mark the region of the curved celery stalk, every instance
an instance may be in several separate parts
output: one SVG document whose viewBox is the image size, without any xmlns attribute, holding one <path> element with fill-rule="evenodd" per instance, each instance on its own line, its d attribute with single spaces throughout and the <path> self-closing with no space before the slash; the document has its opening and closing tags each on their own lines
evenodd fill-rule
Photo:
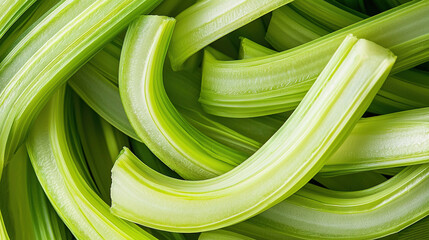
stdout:
<svg viewBox="0 0 429 240">
<path fill-rule="evenodd" d="M 245 155 L 235 150 L 226 147 L 204 135 L 183 119 L 169 100 L 164 89 L 162 75 L 162 67 L 169 38 L 174 26 L 174 20 L 167 18 L 149 17 L 142 19 L 147 24 L 132 25 L 129 31 L 134 34 L 127 34 L 124 45 L 130 46 L 122 50 L 119 81 L 119 88 L 123 105 L 131 124 L 140 138 L 151 150 L 157 156 L 168 166 L 186 179 L 199 179 L 216 176 L 231 169 L 242 161 L 236 159 L 245 159 Z M 158 43 L 152 45 L 136 44 L 136 40 L 140 44 L 144 38 L 140 38 L 136 31 L 146 31 L 147 36 L 152 36 L 143 41 L 147 43 L 153 42 Z M 156 51 L 157 55 L 157 64 L 153 64 L 151 58 Z M 144 71 L 135 71 L 134 69 L 140 69 L 143 67 Z"/>
<path fill-rule="evenodd" d="M 370 112 L 380 114 L 384 114 L 429 106 L 429 98 L 426 97 L 429 95 L 429 72 L 415 68 L 413 69 L 409 69 L 388 77 L 380 90 L 374 99 L 368 110 Z M 244 59 L 248 58 L 265 56 L 276 53 L 276 52 L 247 39 L 242 39 L 240 50 L 240 54 Z"/>
<path fill-rule="evenodd" d="M 211 1 L 200 1 L 195 4 L 184 11 L 177 16 L 177 26 L 174 33 L 169 51 L 169 56 L 173 70 L 180 70 L 187 59 L 209 44 L 232 31 L 273 10 L 294 0 L 241 0 L 232 2 L 228 0 L 213 0 Z"/>
<path fill-rule="evenodd" d="M 226 240 L 254 240 L 254 239 L 240 234 L 224 230 L 214 230 L 216 231 L 207 232 L 203 232 L 198 239 L 199 240 L 217 240 L 221 239 Z"/>
<path fill-rule="evenodd" d="M 34 125 L 27 140 L 27 147 L 33 167 L 34 167 L 37 177 L 50 201 L 64 222 L 72 232 L 76 238 L 81 239 L 156 239 L 140 228 L 130 223 L 124 221 L 112 215 L 109 210 L 108 205 L 99 197 L 88 183 L 88 181 L 82 173 L 82 167 L 77 156 L 73 149 L 73 140 L 70 131 L 76 131 L 76 129 L 68 129 L 66 114 L 70 114 L 70 110 L 65 108 L 65 106 L 71 106 L 70 98 L 64 101 L 65 90 L 62 87 L 54 96 L 45 109 L 41 112 Z"/>
<path fill-rule="evenodd" d="M 51 11 L 25 36 L 3 60 L 0 65 L 0 170 L 5 162 L 22 142 L 32 121 L 53 92 L 68 79 L 69 75 L 74 72 L 105 43 L 107 42 L 136 16 L 149 11 L 156 6 L 159 0 L 147 0 L 143 1 L 131 0 L 102 0 L 98 1 L 90 0 L 86 1 L 70 0 L 58 5 Z"/>
<path fill-rule="evenodd" d="M 426 43 L 429 39 L 429 28 L 428 22 L 429 1 L 413 1 L 412 3 L 401 6 L 392 10 L 367 19 L 318 39 L 290 50 L 264 57 L 234 61 L 219 61 L 206 53 L 204 60 L 202 86 L 200 101 L 207 112 L 216 115 L 234 117 L 245 117 L 266 115 L 294 109 L 303 97 L 336 49 L 346 35 L 352 33 L 358 36 L 372 40 L 386 47 L 391 48 L 394 53 L 398 53 L 398 60 L 392 71 L 398 72 L 427 60 L 429 47 Z M 266 74 L 266 69 L 270 69 L 270 74 Z M 384 28 L 383 32 L 376 30 Z"/>
<path fill-rule="evenodd" d="M 55 239 L 71 239 L 71 234 L 67 229 L 52 207 L 45 195 L 35 175 L 30 163 L 25 147 L 21 147 L 17 152 L 6 167 L 4 176 L 3 176 L 1 185 L 2 191 L 2 200 L 1 204 L 8 230 L 11 239 L 22 240 L 32 239 L 36 240 Z"/>
<path fill-rule="evenodd" d="M 279 204 L 253 218 L 229 228 L 230 230 L 260 239 L 273 240 L 293 237 L 309 239 L 373 239 L 394 233 L 424 217 L 429 213 L 429 206 L 426 201 L 429 196 L 429 189 L 426 187 L 429 181 L 429 166 L 427 165 L 409 167 L 396 176 L 381 184 L 367 190 L 351 192 L 341 192 L 331 191 L 315 186 L 308 186 Z"/>
<path fill-rule="evenodd" d="M 429 159 L 429 149 L 424 146 L 429 146 L 429 112 L 427 108 L 409 111 L 414 118 L 406 118 L 407 112 L 403 112 L 364 119 L 355 127 L 350 135 L 337 152 L 331 157 L 327 163 L 320 171 L 326 174 L 335 174 L 341 172 L 340 174 L 384 168 L 389 168 L 416 164 L 427 163 Z M 362 151 L 355 146 L 366 150 Z"/>
<path fill-rule="evenodd" d="M 238 167 L 216 178 L 199 181 L 185 181 L 169 178 L 155 172 L 143 164 L 127 148 L 120 155 L 112 171 L 112 212 L 121 217 L 151 227 L 165 230 L 185 232 L 205 231 L 231 225 L 255 215 L 291 195 L 305 184 L 323 165 L 327 159 L 337 148 L 345 138 L 366 108 L 386 77 L 396 58 L 391 52 L 371 42 L 349 36 L 340 47 L 300 106 L 272 138 L 254 154 Z M 153 111 L 146 115 L 141 106 L 150 103 L 160 107 L 162 92 L 151 87 L 160 79 L 163 57 L 162 53 L 168 43 L 168 36 L 164 35 L 169 21 L 158 17 L 143 17 L 132 25 L 127 34 L 121 61 L 120 91 L 127 91 L 125 107 L 129 106 L 134 118 L 138 120 L 139 115 L 157 117 Z M 165 130 L 165 138 L 176 137 Z M 173 126 L 169 130 L 173 132 L 179 130 Z M 148 128 L 147 121 L 142 121 L 145 127 Z M 141 95 L 154 97 L 146 99 Z M 166 121 L 160 117 L 157 121 Z M 183 139 L 177 139 L 176 145 Z M 164 113 L 163 118 L 169 116 Z M 183 149 L 189 146 L 184 144 Z"/>
<path fill-rule="evenodd" d="M 1 11 L 0 20 L 0 37 L 1 39 L 6 32 L 21 15 L 37 0 L 3 0 L 0 4 L 0 13 Z"/>
</svg>

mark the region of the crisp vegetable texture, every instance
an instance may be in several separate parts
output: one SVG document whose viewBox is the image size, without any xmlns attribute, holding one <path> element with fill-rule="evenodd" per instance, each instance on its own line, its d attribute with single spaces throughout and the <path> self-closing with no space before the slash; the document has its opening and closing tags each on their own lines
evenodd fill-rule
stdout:
<svg viewBox="0 0 429 240">
<path fill-rule="evenodd" d="M 75 0 L 1 0 L 0 5 L 0 240 L 94 240 L 139 239 L 182 240 L 383 239 L 429 239 L 429 62 L 429 0 Z"/>
</svg>

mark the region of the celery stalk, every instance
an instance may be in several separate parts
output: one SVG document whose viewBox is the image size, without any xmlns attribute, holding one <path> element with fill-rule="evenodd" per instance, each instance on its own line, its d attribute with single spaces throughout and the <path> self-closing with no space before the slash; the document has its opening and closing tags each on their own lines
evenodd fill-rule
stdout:
<svg viewBox="0 0 429 240">
<path fill-rule="evenodd" d="M 108 206 L 97 194 L 93 189 L 90 177 L 84 174 L 86 167 L 81 165 L 81 156 L 76 150 L 75 141 L 73 134 L 78 129 L 70 129 L 73 125 L 68 121 L 73 121 L 73 114 L 70 109 L 71 105 L 71 97 L 65 97 L 65 88 L 61 88 L 54 96 L 38 117 L 27 140 L 27 147 L 31 162 L 35 170 L 37 177 L 53 206 L 64 222 L 76 238 L 83 239 L 156 239 L 137 226 L 113 216 L 110 212 Z"/>
<path fill-rule="evenodd" d="M 393 69 L 396 73 L 428 60 L 429 45 L 425 43 L 429 40 L 429 25 L 427 24 L 429 5 L 428 1 L 414 1 L 373 17 L 366 19 L 355 24 L 290 50 L 263 57 L 234 61 L 219 61 L 206 53 L 204 60 L 202 86 L 200 101 L 207 112 L 215 115 L 233 117 L 246 117 L 266 115 L 294 109 L 311 86 L 336 48 L 347 34 L 352 33 L 360 37 L 366 38 L 389 48 L 398 55 L 398 60 Z M 265 74 L 269 68 L 270 74 Z M 377 29 L 383 29 L 382 33 Z"/>
<path fill-rule="evenodd" d="M 160 28 L 153 28 L 149 23 L 138 25 L 140 31 L 147 31 L 147 36 L 152 36 L 158 40 L 157 44 L 151 45 L 135 44 L 135 40 L 140 43 L 137 34 L 129 35 L 128 33 L 124 43 L 134 47 L 122 48 L 119 82 L 119 90 L 124 108 L 130 122 L 138 136 L 151 150 L 157 156 L 167 165 L 181 176 L 188 179 L 201 179 L 216 176 L 231 169 L 240 162 L 239 158 L 244 160 L 246 156 L 236 150 L 230 149 L 205 136 L 186 121 L 173 106 L 165 92 L 162 76 L 163 57 L 169 40 L 169 36 L 174 26 L 174 20 L 165 18 L 146 18 L 148 22 L 153 22 L 153 26 L 159 26 Z M 152 60 L 148 58 L 153 55 L 154 50 L 159 54 L 157 58 L 159 65 L 151 64 Z M 138 69 L 143 67 L 148 73 L 140 71 L 129 71 L 130 66 Z M 135 22 L 132 26 L 133 31 L 137 31 Z M 154 77 L 147 77 L 143 74 L 150 74 Z M 150 39 L 145 41 L 150 42 L 155 40 Z M 137 91 L 144 88 L 144 91 Z"/>
<path fill-rule="evenodd" d="M 427 186 L 429 179 L 429 167 L 427 164 L 407 168 L 397 175 L 385 182 L 372 188 L 360 191 L 347 192 L 335 191 L 329 191 L 316 186 L 308 186 L 302 189 L 288 199 L 253 218 L 227 229 L 259 239 L 273 240 L 287 239 L 292 237 L 310 239 L 374 239 L 394 233 L 408 226 L 427 215 L 429 211 L 427 200 L 429 193 Z"/>
<path fill-rule="evenodd" d="M 212 179 L 192 182 L 172 179 L 155 172 L 143 164 L 126 148 L 120 155 L 112 171 L 112 212 L 121 217 L 151 227 L 169 231 L 190 232 L 210 230 L 236 223 L 257 214 L 291 195 L 305 184 L 323 165 L 326 160 L 339 146 L 368 105 L 386 77 L 396 58 L 391 52 L 369 41 L 348 37 L 338 50 L 300 106 L 273 137 L 243 164 L 224 174 Z M 121 61 L 120 91 L 128 90 L 125 100 L 137 121 L 141 115 L 156 117 L 152 111 L 147 115 L 140 107 L 149 101 L 141 97 L 152 94 L 151 104 L 159 104 L 160 100 L 155 99 L 157 94 L 162 96 L 162 91 L 151 88 L 160 77 L 164 51 L 169 39 L 166 31 L 172 32 L 167 20 L 157 17 L 143 17 L 128 30 Z M 178 129 L 172 126 L 169 132 L 164 132 L 166 138 L 172 138 Z M 180 147 L 185 149 L 187 145 Z"/>
<path fill-rule="evenodd" d="M 136 16 L 144 12 L 148 12 L 156 6 L 160 1 L 156 0 L 137 1 L 133 0 L 121 1 L 117 0 L 111 1 L 104 0 L 100 1 L 85 1 L 71 0 L 58 5 L 43 18 L 9 53 L 0 64 L 0 166 L 1 170 L 5 162 L 22 142 L 32 121 L 53 92 L 67 80 L 69 74 L 74 72 L 105 43 L 106 43 Z"/>
<path fill-rule="evenodd" d="M 213 0 L 211 1 L 200 1 L 195 4 L 181 13 L 176 17 L 177 21 L 177 26 L 173 36 L 169 52 L 169 56 L 173 70 L 179 70 L 188 58 L 203 48 L 219 38 L 275 9 L 294 0 L 242 0 L 233 2 L 226 0 Z"/>
</svg>

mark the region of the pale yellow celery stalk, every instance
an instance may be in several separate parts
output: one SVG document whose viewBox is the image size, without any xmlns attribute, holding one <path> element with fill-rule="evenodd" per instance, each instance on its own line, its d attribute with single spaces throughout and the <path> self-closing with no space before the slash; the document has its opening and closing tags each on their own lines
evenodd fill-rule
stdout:
<svg viewBox="0 0 429 240">
<path fill-rule="evenodd" d="M 368 106 L 389 72 L 396 58 L 391 52 L 371 42 L 348 36 L 321 74 L 301 104 L 288 120 L 270 140 L 241 165 L 222 175 L 211 179 L 198 181 L 186 181 L 169 178 L 151 170 L 126 149 L 120 155 L 112 171 L 112 212 L 121 217 L 151 227 L 164 230 L 180 232 L 194 232 L 211 230 L 227 226 L 244 220 L 261 212 L 286 198 L 298 190 L 318 172 L 325 162 L 341 144 Z M 152 132 L 152 126 L 145 125 L 137 126 L 138 121 L 144 125 L 154 113 L 147 115 L 141 106 L 150 104 L 162 106 L 162 99 L 157 99 L 163 92 L 151 86 L 162 80 L 162 65 L 172 28 L 169 24 L 169 19 L 157 17 L 143 17 L 132 24 L 128 31 L 121 60 L 120 86 L 121 96 L 129 109 L 128 116 L 134 119 L 134 128 Z M 162 132 L 166 141 L 173 138 L 177 141 L 169 143 L 179 147 L 176 151 L 191 147 L 180 143 L 181 132 L 172 125 L 170 130 Z M 161 114 L 157 120 L 173 122 L 178 119 L 163 119 Z M 146 94 L 151 94 L 151 98 L 146 98 Z M 161 149 L 167 154 L 169 149 Z M 127 93 L 122 96 L 122 90 Z"/>
</svg>

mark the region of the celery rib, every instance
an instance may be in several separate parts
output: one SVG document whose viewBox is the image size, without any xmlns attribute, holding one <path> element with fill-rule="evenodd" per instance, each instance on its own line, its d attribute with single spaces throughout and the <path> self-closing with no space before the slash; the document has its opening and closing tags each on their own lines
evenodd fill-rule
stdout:
<svg viewBox="0 0 429 240">
<path fill-rule="evenodd" d="M 212 179 L 191 182 L 172 179 L 156 173 L 143 164 L 127 149 L 122 152 L 112 171 L 112 212 L 120 217 L 155 228 L 172 231 L 189 232 L 208 230 L 230 225 L 246 219 L 262 211 L 292 194 L 305 184 L 323 165 L 326 160 L 336 149 L 364 111 L 387 75 L 396 58 L 391 52 L 373 43 L 349 36 L 341 46 L 301 105 L 273 137 L 243 164 L 224 174 Z M 142 93 L 163 95 L 152 90 L 150 83 L 160 78 L 160 67 L 163 61 L 161 53 L 168 43 L 168 36 L 165 32 L 168 25 L 156 17 L 143 17 L 129 29 L 122 56 L 126 61 L 121 63 L 120 92 L 122 86 L 127 87 L 126 82 L 130 83 L 126 89 L 130 91 L 126 106 L 130 106 L 133 113 L 144 113 L 139 107 L 148 100 L 141 100 Z M 153 29 L 155 34 L 146 34 Z M 153 104 L 161 101 L 154 99 Z M 300 128 L 298 124 L 303 124 L 304 128 Z"/>
<path fill-rule="evenodd" d="M 420 166 L 409 167 L 396 176 L 381 184 L 367 190 L 351 192 L 328 191 L 316 186 L 309 186 L 299 191 L 288 199 L 255 217 L 227 229 L 259 239 L 273 240 L 278 239 L 284 239 L 289 237 L 327 239 L 373 239 L 389 235 L 398 231 L 424 217 L 429 213 L 428 205 L 426 200 L 429 195 L 429 191 L 426 187 L 429 180 L 429 168 L 427 164 Z"/>
<path fill-rule="evenodd" d="M 247 157 L 240 152 L 226 147 L 204 135 L 187 122 L 178 112 L 169 100 L 164 88 L 162 76 L 162 68 L 164 59 L 160 58 L 167 53 L 159 46 L 167 46 L 169 34 L 174 26 L 174 20 L 166 18 L 146 18 L 146 22 L 161 26 L 153 29 L 150 24 L 132 25 L 130 32 L 136 32 L 138 26 L 140 31 L 150 31 L 154 38 L 162 40 L 153 45 L 136 45 L 135 42 L 141 43 L 141 39 L 135 38 L 136 34 L 127 36 L 124 44 L 131 45 L 135 48 L 122 48 L 119 82 L 119 90 L 124 108 L 130 122 L 139 137 L 151 150 L 157 156 L 166 164 L 184 178 L 191 179 L 201 179 L 215 176 L 231 169 L 240 162 L 236 160 Z M 153 51 L 160 55 L 156 58 L 158 65 L 151 64 L 153 60 L 147 57 L 153 55 Z M 137 69 L 142 68 L 143 65 L 145 72 L 130 70 L 130 67 Z"/>
<path fill-rule="evenodd" d="M 211 1 L 200 1 L 195 4 L 184 11 L 177 16 L 177 25 L 173 36 L 169 52 L 169 56 L 173 70 L 180 70 L 187 59 L 209 44 L 232 31 L 273 10 L 294 0 L 241 0 L 232 2 L 227 0 L 213 0 Z"/>
<path fill-rule="evenodd" d="M 105 43 L 106 43 L 135 17 L 143 12 L 148 12 L 161 1 L 156 0 L 136 1 L 137 0 L 116 1 L 81 1 L 73 0 L 60 3 L 32 28 L 3 60 L 0 64 L 0 146 L 0 170 L 4 163 L 22 142 L 32 121 L 54 91 L 67 80 L 67 76 L 75 71 Z"/>
<path fill-rule="evenodd" d="M 352 33 L 360 37 L 375 41 L 385 47 L 392 48 L 398 53 L 398 60 L 392 71 L 398 72 L 423 62 L 428 59 L 429 44 L 424 44 L 429 38 L 429 26 L 427 22 L 429 17 L 426 13 L 429 9 L 429 1 L 414 1 L 412 2 L 378 15 L 361 21 L 355 24 L 290 50 L 264 57 L 233 61 L 219 61 L 215 59 L 206 52 L 204 60 L 202 86 L 200 101 L 207 112 L 216 115 L 234 117 L 246 117 L 266 115 L 294 109 L 299 103 L 318 75 L 336 48 L 347 34 Z M 408 51 L 419 54 L 411 56 Z M 382 33 L 376 29 L 385 29 Z M 266 74 L 268 68 L 271 74 Z M 408 33 L 404 35 L 404 29 Z"/>
<path fill-rule="evenodd" d="M 33 127 L 27 140 L 27 147 L 31 162 L 35 170 L 37 177 L 50 201 L 64 222 L 72 232 L 77 239 L 157 239 L 152 236 L 140 228 L 130 223 L 124 221 L 114 216 L 110 213 L 108 205 L 98 196 L 89 182 L 90 177 L 86 176 L 83 172 L 86 168 L 80 164 L 79 154 L 74 148 L 74 136 L 70 133 L 78 131 L 75 129 L 69 129 L 71 125 L 67 123 L 72 118 L 70 98 L 65 98 L 65 88 L 61 88 L 54 96 L 38 117 Z"/>
</svg>

